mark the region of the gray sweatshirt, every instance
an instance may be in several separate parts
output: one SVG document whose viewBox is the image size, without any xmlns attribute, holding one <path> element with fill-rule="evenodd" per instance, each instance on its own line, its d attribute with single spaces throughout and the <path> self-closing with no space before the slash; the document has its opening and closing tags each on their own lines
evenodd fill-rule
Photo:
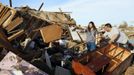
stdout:
<svg viewBox="0 0 134 75">
<path fill-rule="evenodd" d="M 96 40 L 95 35 L 96 37 L 97 31 L 95 30 L 88 31 L 87 29 L 86 36 L 86 41 L 89 42 L 95 42 Z"/>
</svg>

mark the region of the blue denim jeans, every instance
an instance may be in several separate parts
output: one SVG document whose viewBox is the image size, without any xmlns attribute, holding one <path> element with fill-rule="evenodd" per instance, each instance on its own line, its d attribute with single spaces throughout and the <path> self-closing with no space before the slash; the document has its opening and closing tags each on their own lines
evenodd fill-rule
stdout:
<svg viewBox="0 0 134 75">
<path fill-rule="evenodd" d="M 95 42 L 87 42 L 87 49 L 90 51 L 92 51 L 96 49 L 96 45 Z"/>
</svg>

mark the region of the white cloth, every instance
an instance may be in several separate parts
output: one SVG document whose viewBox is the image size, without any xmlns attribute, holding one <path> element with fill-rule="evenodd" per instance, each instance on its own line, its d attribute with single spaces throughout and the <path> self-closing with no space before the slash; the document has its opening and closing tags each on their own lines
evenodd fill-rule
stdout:
<svg viewBox="0 0 134 75">
<path fill-rule="evenodd" d="M 121 32 L 121 31 L 114 27 L 113 27 L 110 32 L 105 32 L 104 36 L 107 38 L 108 37 L 111 39 L 113 35 L 118 35 L 118 37 L 117 37 L 115 41 L 114 39 L 115 42 L 123 44 L 126 44 L 128 40 L 128 37 L 124 34 L 126 33 Z"/>
<path fill-rule="evenodd" d="M 67 40 L 61 40 L 60 38 L 59 43 L 59 45 L 64 46 L 66 46 L 67 42 Z"/>
<path fill-rule="evenodd" d="M 120 31 L 120 36 L 118 40 L 116 41 L 119 43 L 126 44 L 128 40 L 128 38 L 125 33 L 124 33 Z"/>
</svg>

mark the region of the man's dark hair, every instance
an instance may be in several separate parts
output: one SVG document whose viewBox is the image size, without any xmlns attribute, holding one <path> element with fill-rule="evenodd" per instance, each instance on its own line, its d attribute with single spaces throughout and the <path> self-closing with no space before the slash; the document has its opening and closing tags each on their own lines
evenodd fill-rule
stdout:
<svg viewBox="0 0 134 75">
<path fill-rule="evenodd" d="M 106 23 L 108 24 L 105 24 L 105 26 L 112 28 L 112 25 L 110 23 Z"/>
</svg>

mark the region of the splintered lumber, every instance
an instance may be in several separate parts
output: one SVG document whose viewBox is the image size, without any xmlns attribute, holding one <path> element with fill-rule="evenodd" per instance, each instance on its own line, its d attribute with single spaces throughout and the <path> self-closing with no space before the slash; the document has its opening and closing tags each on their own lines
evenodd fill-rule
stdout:
<svg viewBox="0 0 134 75">
<path fill-rule="evenodd" d="M 8 26 L 9 23 L 11 22 L 15 15 L 16 14 L 16 10 L 6 6 L 2 5 L 1 4 L 0 11 L 0 26 L 1 24 L 4 29 L 7 25 Z"/>
<path fill-rule="evenodd" d="M 12 20 L 16 14 L 16 10 L 12 9 L 11 8 L 8 12 L 10 13 L 10 15 L 3 24 L 2 26 L 4 27 L 4 28 L 8 26 L 8 25 Z"/>
<path fill-rule="evenodd" d="M 3 10 L 4 6 L 0 4 L 0 12 Z"/>
<path fill-rule="evenodd" d="M 13 48 L 9 42 L 6 35 L 3 33 L 2 28 L 0 28 L 0 43 L 1 47 L 3 47 L 7 49 L 8 50 L 13 50 Z"/>
<path fill-rule="evenodd" d="M 62 32 L 63 32 L 61 27 L 57 25 L 51 25 L 44 27 L 41 29 L 40 28 L 41 35 L 43 39 L 44 42 L 47 43 L 54 41 L 61 38 Z"/>
<path fill-rule="evenodd" d="M 20 31 L 14 34 L 9 37 L 8 38 L 9 41 L 11 41 L 15 39 L 25 33 L 24 30 L 20 30 Z"/>
<path fill-rule="evenodd" d="M 19 17 L 16 18 L 11 22 L 9 24 L 5 29 L 9 32 L 15 28 L 16 27 L 23 22 L 23 18 Z"/>
<path fill-rule="evenodd" d="M 2 18 L 0 18 L 0 25 L 2 25 L 9 18 L 9 16 L 11 16 L 11 12 L 7 12 L 7 13 L 5 12 L 2 14 L 3 15 Z M 7 9 L 8 10 L 8 9 Z M 3 14 L 4 14 L 4 15 Z"/>
<path fill-rule="evenodd" d="M 0 19 L 8 12 L 9 8 L 8 8 L 4 6 L 5 7 L 1 10 L 0 15 Z"/>
<path fill-rule="evenodd" d="M 29 60 L 32 59 L 34 56 L 37 56 L 40 55 L 41 52 L 38 52 L 36 51 L 36 52 L 32 52 L 27 55 L 20 52 L 20 49 L 17 48 L 13 48 L 13 47 L 10 42 L 13 39 L 13 37 L 11 39 L 9 38 L 7 39 L 7 36 L 3 33 L 2 29 L 0 28 L 0 47 L 5 48 L 7 51 L 11 51 L 23 58 L 23 59 Z M 23 30 L 21 30 L 20 32 L 23 32 Z M 19 33 L 18 34 L 19 34 Z M 9 40 L 8 40 L 9 39 Z M 9 40 L 10 40 L 10 41 Z"/>
<path fill-rule="evenodd" d="M 21 54 L 18 50 L 14 49 L 7 38 L 7 37 L 3 32 L 1 28 L 0 29 L 0 46 L 4 48 L 8 51 L 12 51 L 18 54 Z"/>
</svg>

